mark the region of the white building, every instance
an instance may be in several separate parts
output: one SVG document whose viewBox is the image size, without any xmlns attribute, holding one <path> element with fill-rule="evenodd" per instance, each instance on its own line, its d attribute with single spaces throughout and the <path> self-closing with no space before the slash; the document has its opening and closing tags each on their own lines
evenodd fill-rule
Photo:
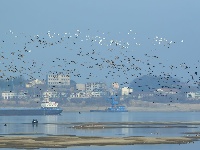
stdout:
<svg viewBox="0 0 200 150">
<path fill-rule="evenodd" d="M 194 99 L 200 99 L 200 91 L 198 92 L 191 92 L 187 93 L 187 98 Z"/>
<path fill-rule="evenodd" d="M 35 85 L 44 84 L 44 82 L 40 80 L 36 79 L 37 80 L 34 80 L 30 82 L 29 81 L 26 85 L 26 88 L 29 88 L 35 86 Z"/>
<path fill-rule="evenodd" d="M 91 83 L 86 83 L 86 92 L 91 92 L 95 90 L 104 90 L 106 85 L 104 84 L 106 83 L 98 82 L 91 82 L 93 83 L 89 82 Z"/>
<path fill-rule="evenodd" d="M 60 72 L 61 73 L 57 73 L 49 74 L 47 78 L 48 87 L 62 88 L 66 88 L 66 87 L 70 86 L 70 78 L 69 74 L 64 74 Z"/>
<path fill-rule="evenodd" d="M 169 94 L 176 94 L 180 91 L 176 89 L 166 88 L 160 88 L 156 90 L 155 93 L 164 94 L 164 95 Z"/>
<path fill-rule="evenodd" d="M 53 91 L 47 91 L 43 93 L 43 97 L 48 96 L 49 98 L 53 98 L 57 97 L 57 92 Z"/>
<path fill-rule="evenodd" d="M 76 90 L 83 91 L 85 91 L 86 87 L 85 84 L 76 84 Z"/>
<path fill-rule="evenodd" d="M 3 99 L 12 99 L 17 97 L 17 93 L 8 91 L 4 91 L 6 92 L 2 92 L 2 95 Z"/>
<path fill-rule="evenodd" d="M 94 97 L 100 97 L 104 95 L 104 92 L 100 91 L 93 91 L 92 93 L 91 91 L 91 96 Z"/>
<path fill-rule="evenodd" d="M 70 98 L 88 98 L 88 97 L 85 92 L 78 92 L 76 93 L 72 93 L 70 94 Z"/>
<path fill-rule="evenodd" d="M 128 87 L 123 87 L 121 90 L 121 95 L 128 95 L 133 92 L 133 89 L 132 89 Z"/>
<path fill-rule="evenodd" d="M 86 95 L 94 97 L 98 97 L 102 96 L 105 92 L 106 88 L 106 84 L 101 82 L 95 82 L 91 83 L 86 83 L 85 89 L 86 93 Z"/>
<path fill-rule="evenodd" d="M 136 94 L 135 97 L 138 97 L 136 98 L 141 99 L 145 97 L 153 97 L 154 95 L 154 93 L 150 92 L 136 92 L 138 93 L 134 93 Z"/>
</svg>

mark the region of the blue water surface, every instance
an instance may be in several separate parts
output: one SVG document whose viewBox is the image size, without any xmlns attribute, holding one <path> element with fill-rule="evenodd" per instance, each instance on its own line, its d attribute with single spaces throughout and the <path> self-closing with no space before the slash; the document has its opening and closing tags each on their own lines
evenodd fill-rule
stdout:
<svg viewBox="0 0 200 150">
<path fill-rule="evenodd" d="M 190 128 L 142 128 L 138 127 L 134 128 L 122 128 L 100 129 L 77 129 L 71 128 L 74 124 L 78 123 L 91 122 L 129 122 L 200 122 L 200 112 L 128 112 L 120 113 L 98 112 L 81 112 L 80 114 L 77 112 L 65 112 L 58 116 L 1 116 L 0 123 L 0 136 L 37 136 L 62 135 L 66 135 L 89 136 L 109 136 L 114 137 L 137 136 L 146 136 L 161 137 L 166 136 L 170 137 L 175 136 L 183 136 L 185 132 L 199 132 L 200 130 L 199 125 L 189 125 Z M 114 150 L 120 150 L 124 148 L 128 150 L 136 149 L 141 150 L 145 150 L 150 149 L 154 150 L 167 149 L 185 150 L 187 148 L 198 149 L 200 146 L 200 142 L 196 141 L 195 143 L 185 144 L 177 144 L 145 145 L 114 146 L 89 146 L 73 147 L 69 147 L 66 149 L 75 150 L 86 150 L 84 149 L 92 150 L 90 149 L 101 150 L 105 149 Z M 37 119 L 39 123 L 37 126 L 31 123 L 33 119 Z M 41 148 L 41 150 L 53 150 L 53 148 Z M 5 123 L 8 126 L 4 126 Z"/>
</svg>

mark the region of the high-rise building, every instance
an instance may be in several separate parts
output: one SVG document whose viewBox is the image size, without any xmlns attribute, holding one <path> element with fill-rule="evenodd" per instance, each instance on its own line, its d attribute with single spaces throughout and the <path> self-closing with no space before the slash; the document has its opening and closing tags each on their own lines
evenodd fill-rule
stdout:
<svg viewBox="0 0 200 150">
<path fill-rule="evenodd" d="M 47 79 L 48 87 L 51 88 L 66 88 L 70 86 L 70 78 L 69 74 L 64 74 L 61 72 L 57 73 L 48 74 Z"/>
<path fill-rule="evenodd" d="M 93 83 L 89 82 L 91 83 L 86 83 L 85 87 L 87 88 L 85 90 L 87 95 L 97 97 L 104 95 L 105 95 L 106 88 L 106 84 L 101 82 L 91 82 Z"/>
</svg>

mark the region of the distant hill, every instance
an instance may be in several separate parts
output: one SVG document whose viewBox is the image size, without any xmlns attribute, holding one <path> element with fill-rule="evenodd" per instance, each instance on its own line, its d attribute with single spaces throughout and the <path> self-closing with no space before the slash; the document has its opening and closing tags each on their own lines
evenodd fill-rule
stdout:
<svg viewBox="0 0 200 150">
<path fill-rule="evenodd" d="M 145 75 L 143 76 L 142 76 L 133 80 L 130 84 L 130 88 L 133 88 L 134 91 L 142 91 L 147 92 L 154 91 L 159 88 L 172 88 L 181 89 L 182 85 L 182 83 L 178 79 L 170 77 L 171 76 L 164 76 L 166 77 L 158 76 Z"/>
</svg>

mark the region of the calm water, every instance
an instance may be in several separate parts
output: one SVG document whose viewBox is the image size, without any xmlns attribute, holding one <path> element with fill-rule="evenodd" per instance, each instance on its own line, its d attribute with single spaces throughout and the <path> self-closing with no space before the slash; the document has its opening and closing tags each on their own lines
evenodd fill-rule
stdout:
<svg viewBox="0 0 200 150">
<path fill-rule="evenodd" d="M 12 135 L 16 135 L 18 136 L 22 135 L 35 136 L 46 136 L 50 134 L 53 135 L 76 135 L 78 136 L 82 135 L 91 136 L 152 136 L 156 137 L 167 136 L 180 136 L 184 135 L 183 132 L 193 132 L 195 131 L 200 132 L 200 126 L 189 126 L 190 128 L 127 128 L 101 129 L 90 130 L 86 129 L 76 129 L 70 128 L 74 123 L 85 122 L 148 122 L 200 122 L 200 112 L 139 112 L 117 113 L 113 113 L 81 112 L 81 115 L 77 112 L 66 112 L 59 116 L 1 116 L 0 123 L 0 135 L 8 136 Z M 101 150 L 105 149 L 114 150 L 120 150 L 125 147 L 128 150 L 136 149 L 141 150 L 154 149 L 152 150 L 169 149 L 183 150 L 188 148 L 197 149 L 200 147 L 200 142 L 195 142 L 194 144 L 174 145 L 143 145 L 121 146 L 107 146 L 99 147 L 101 146 L 80 147 L 76 147 L 66 148 L 69 150 L 81 150 L 90 149 Z M 39 122 L 38 126 L 33 126 L 31 122 L 33 119 L 37 119 Z M 42 148 L 41 150 L 54 150 L 52 149 L 46 149 Z M 6 122 L 7 126 L 3 126 Z"/>
</svg>

